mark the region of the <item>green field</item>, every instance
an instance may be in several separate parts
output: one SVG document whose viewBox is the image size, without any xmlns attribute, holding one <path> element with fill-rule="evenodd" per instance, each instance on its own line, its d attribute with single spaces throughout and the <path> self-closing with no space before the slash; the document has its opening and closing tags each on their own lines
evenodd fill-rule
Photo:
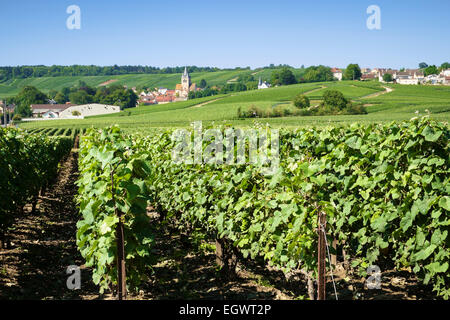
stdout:
<svg viewBox="0 0 450 320">
<path fill-rule="evenodd" d="M 37 78 L 17 79 L 9 80 L 0 84 L 0 97 L 3 98 L 14 96 L 19 92 L 21 88 L 28 85 L 33 86 L 46 93 L 53 89 L 59 91 L 65 87 L 73 87 L 81 80 L 85 82 L 89 85 L 95 87 L 109 80 L 118 80 L 113 83 L 116 84 L 126 85 L 131 88 L 136 86 L 159 87 L 166 87 L 171 89 L 175 89 L 176 84 L 180 82 L 181 78 L 181 74 L 136 74 L 100 76 L 70 76 L 48 77 Z M 201 79 L 205 79 L 208 85 L 222 85 L 237 78 L 240 74 L 249 74 L 256 71 L 244 70 L 232 70 L 230 71 L 204 72 L 195 72 L 190 74 L 193 82 L 199 83 Z M 269 78 L 272 70 L 265 70 L 263 75 Z"/>
<path fill-rule="evenodd" d="M 20 127 L 27 128 L 50 127 L 69 128 L 104 127 L 113 124 L 117 124 L 129 131 L 142 132 L 157 127 L 183 127 L 188 126 L 194 121 L 203 121 L 207 124 L 213 122 L 217 124 L 232 124 L 236 126 L 252 126 L 256 120 L 262 123 L 268 123 L 275 127 L 297 127 L 313 125 L 319 126 L 334 125 L 342 125 L 354 122 L 385 122 L 395 120 L 406 120 L 417 116 L 416 111 L 423 115 L 429 111 L 434 119 L 444 121 L 450 121 L 450 87 L 440 86 L 414 86 L 388 85 L 393 91 L 388 93 L 383 86 L 377 82 L 365 83 L 349 81 L 331 82 L 300 84 L 260 90 L 256 90 L 160 105 L 139 107 L 125 110 L 118 114 L 87 118 L 83 120 L 59 120 L 24 123 Z M 330 88 L 338 90 L 353 101 L 365 103 L 368 115 L 314 116 L 296 116 L 272 118 L 250 119 L 237 119 L 237 109 L 245 110 L 253 106 L 261 108 L 272 108 L 280 104 L 293 107 L 291 102 L 294 96 L 300 93 L 305 93 L 312 101 L 312 105 L 318 103 L 324 90 Z"/>
</svg>

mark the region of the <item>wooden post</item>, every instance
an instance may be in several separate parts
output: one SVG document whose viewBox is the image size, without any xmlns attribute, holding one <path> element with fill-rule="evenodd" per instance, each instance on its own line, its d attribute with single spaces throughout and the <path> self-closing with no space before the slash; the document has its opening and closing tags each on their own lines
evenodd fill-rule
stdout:
<svg viewBox="0 0 450 320">
<path fill-rule="evenodd" d="M 116 214 L 119 218 L 119 222 L 117 226 L 116 232 L 117 244 L 118 256 L 117 260 L 118 274 L 118 296 L 119 300 L 126 299 L 127 294 L 126 287 L 126 272 L 125 261 L 124 238 L 124 232 L 122 218 L 122 213 L 116 209 Z"/>
<path fill-rule="evenodd" d="M 221 268 L 222 274 L 228 277 L 232 277 L 235 275 L 237 262 L 237 256 L 235 250 L 229 242 L 225 239 L 216 239 L 216 261 L 217 265 Z"/>
<path fill-rule="evenodd" d="M 122 300 L 126 299 L 127 292 L 126 289 L 126 270 L 125 261 L 124 238 L 124 231 L 122 218 L 123 214 L 117 208 L 115 203 L 114 188 L 114 170 L 111 170 L 111 182 L 112 198 L 114 205 L 115 215 L 119 217 L 119 222 L 116 228 L 117 258 L 118 280 L 118 299 Z"/>
<path fill-rule="evenodd" d="M 318 300 L 325 300 L 326 284 L 325 278 L 326 274 L 326 260 L 325 249 L 326 251 L 325 243 L 326 239 L 325 235 L 326 223 L 326 216 L 324 212 L 319 212 L 318 223 L 319 221 L 318 230 L 318 271 Z"/>
</svg>

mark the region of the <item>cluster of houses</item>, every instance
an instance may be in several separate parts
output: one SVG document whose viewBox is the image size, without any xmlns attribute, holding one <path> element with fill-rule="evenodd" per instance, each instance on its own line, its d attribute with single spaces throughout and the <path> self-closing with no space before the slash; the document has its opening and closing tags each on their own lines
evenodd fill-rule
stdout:
<svg viewBox="0 0 450 320">
<path fill-rule="evenodd" d="M 433 85 L 450 85 L 450 69 L 443 70 L 442 72 L 436 75 L 431 75 L 425 76 L 421 69 L 402 69 L 401 71 L 393 69 L 373 68 L 375 69 L 363 68 L 361 70 L 362 74 L 361 79 L 362 81 L 371 80 L 377 80 L 381 82 L 385 82 L 383 78 L 384 74 L 390 74 L 394 83 L 406 85 L 430 84 Z M 332 68 L 333 75 L 338 81 L 342 80 L 342 70 L 337 68 Z"/>
<path fill-rule="evenodd" d="M 188 99 L 189 92 L 193 92 L 201 90 L 201 89 L 197 87 L 196 83 L 192 83 L 188 72 L 186 67 L 181 77 L 181 83 L 177 84 L 174 90 L 161 87 L 150 92 L 142 91 L 139 95 L 139 104 L 147 105 L 158 104 L 162 104 L 179 101 L 184 101 Z"/>
<path fill-rule="evenodd" d="M 186 67 L 181 79 L 181 83 L 176 85 L 175 89 L 169 89 L 161 87 L 150 92 L 142 91 L 139 95 L 139 99 L 138 103 L 142 105 L 163 104 L 179 101 L 184 101 L 188 99 L 189 92 L 193 92 L 203 90 L 197 87 L 196 83 L 191 83 L 190 75 L 187 71 Z M 258 85 L 258 89 L 266 89 L 271 87 L 271 84 L 262 80 L 260 76 Z"/>
<path fill-rule="evenodd" d="M 425 76 L 422 70 L 418 69 L 405 69 L 401 70 L 376 68 L 365 73 L 363 73 L 362 80 L 377 79 L 381 82 L 385 82 L 383 78 L 385 74 L 390 74 L 392 77 L 392 81 L 398 84 L 411 85 L 425 84 L 438 85 L 450 85 L 450 69 L 444 70 L 438 74 L 434 74 Z"/>
</svg>

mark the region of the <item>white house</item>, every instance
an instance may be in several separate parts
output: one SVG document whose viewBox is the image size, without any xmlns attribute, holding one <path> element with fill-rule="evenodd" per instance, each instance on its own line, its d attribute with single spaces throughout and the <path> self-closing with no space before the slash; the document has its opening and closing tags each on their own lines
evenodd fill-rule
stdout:
<svg viewBox="0 0 450 320">
<path fill-rule="evenodd" d="M 383 78 L 384 74 L 386 74 L 387 73 L 392 75 L 392 79 L 395 80 L 397 77 L 398 70 L 387 69 L 383 69 L 379 68 L 381 69 L 377 69 L 377 73 L 379 81 L 380 82 L 384 82 Z"/>
<path fill-rule="evenodd" d="M 271 84 L 270 84 L 265 81 L 263 82 L 261 78 L 261 77 L 259 78 L 258 89 L 266 89 L 271 87 Z"/>
<path fill-rule="evenodd" d="M 378 69 L 378 77 L 380 82 L 384 82 L 383 77 L 385 73 L 391 74 L 392 76 L 393 81 L 394 81 L 399 84 L 410 85 L 416 85 L 424 81 L 425 78 L 423 72 L 418 69 L 407 69 L 403 71 L 394 70 L 390 69 Z"/>
<path fill-rule="evenodd" d="M 396 81 L 397 84 L 410 85 L 415 85 L 419 84 L 419 79 L 416 78 L 412 78 L 407 77 L 403 78 L 397 78 Z"/>
<path fill-rule="evenodd" d="M 426 76 L 424 80 L 425 83 L 436 85 L 441 84 L 445 81 L 445 77 L 442 77 L 438 75 L 432 74 L 427 76 Z"/>
<path fill-rule="evenodd" d="M 445 69 L 447 70 L 443 70 L 441 73 L 442 76 L 445 77 L 450 77 L 450 69 Z"/>
<path fill-rule="evenodd" d="M 75 115 L 72 113 L 78 112 L 80 117 L 100 115 L 115 113 L 120 112 L 120 107 L 116 106 L 100 104 L 94 104 L 88 104 L 82 105 L 72 106 L 66 109 L 59 114 L 59 118 L 71 118 Z"/>
<path fill-rule="evenodd" d="M 417 85 L 424 78 L 423 73 L 422 73 L 417 70 L 404 70 L 406 71 L 396 72 L 394 80 L 395 78 L 396 83 L 400 84 L 409 85 Z"/>
<path fill-rule="evenodd" d="M 342 80 L 342 75 L 343 77 L 342 70 L 337 68 L 332 68 L 331 70 L 333 74 L 333 77 L 340 81 Z"/>
<path fill-rule="evenodd" d="M 166 88 L 161 87 L 158 89 L 158 93 L 162 95 L 165 95 L 168 89 Z"/>
</svg>

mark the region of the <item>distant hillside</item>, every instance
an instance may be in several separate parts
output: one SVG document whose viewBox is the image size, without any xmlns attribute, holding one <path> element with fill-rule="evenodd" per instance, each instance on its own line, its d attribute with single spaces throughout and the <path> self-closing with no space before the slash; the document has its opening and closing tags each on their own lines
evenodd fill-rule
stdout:
<svg viewBox="0 0 450 320">
<path fill-rule="evenodd" d="M 0 97 L 3 98 L 16 95 L 22 87 L 29 85 L 33 86 L 46 93 L 52 90 L 60 91 L 62 88 L 75 86 L 81 80 L 92 86 L 98 86 L 108 82 L 133 87 L 145 86 L 150 87 L 161 87 L 175 88 L 176 83 L 180 83 L 181 73 L 174 73 L 172 74 L 138 74 L 118 75 L 96 76 L 65 76 L 17 79 L 13 79 L 0 83 Z M 241 75 L 254 74 L 255 80 L 260 76 L 269 81 L 272 72 L 278 69 L 260 69 L 254 70 L 242 69 L 240 70 L 234 70 L 210 72 L 195 72 L 191 73 L 192 81 L 199 83 L 201 79 L 205 79 L 208 85 L 224 85 L 229 81 L 235 79 Z M 297 68 L 293 73 L 297 75 L 299 70 Z M 113 82 L 110 80 L 117 80 Z"/>
<path fill-rule="evenodd" d="M 119 113 L 76 120 L 62 120 L 40 121 L 21 123 L 20 127 L 28 129 L 45 128 L 73 128 L 104 127 L 116 124 L 130 132 L 149 132 L 151 128 L 166 127 L 189 127 L 193 121 L 203 121 L 205 126 L 214 123 L 218 125 L 230 124 L 241 127 L 254 126 L 254 121 L 276 127 L 289 127 L 342 125 L 357 122 L 389 122 L 395 120 L 407 120 L 418 116 L 417 111 L 421 116 L 431 112 L 431 117 L 439 121 L 450 121 L 450 86 L 418 86 L 388 85 L 377 82 L 341 81 L 289 85 L 260 90 L 253 90 L 165 104 L 145 106 L 127 109 Z M 319 104 L 324 92 L 329 89 L 337 90 L 357 103 L 363 103 L 367 108 L 368 114 L 350 115 L 330 115 L 318 116 L 280 115 L 268 118 L 238 118 L 238 111 L 245 112 L 255 107 L 267 111 L 272 111 L 277 107 L 294 110 L 292 99 L 301 92 L 310 98 L 313 107 Z"/>
</svg>

